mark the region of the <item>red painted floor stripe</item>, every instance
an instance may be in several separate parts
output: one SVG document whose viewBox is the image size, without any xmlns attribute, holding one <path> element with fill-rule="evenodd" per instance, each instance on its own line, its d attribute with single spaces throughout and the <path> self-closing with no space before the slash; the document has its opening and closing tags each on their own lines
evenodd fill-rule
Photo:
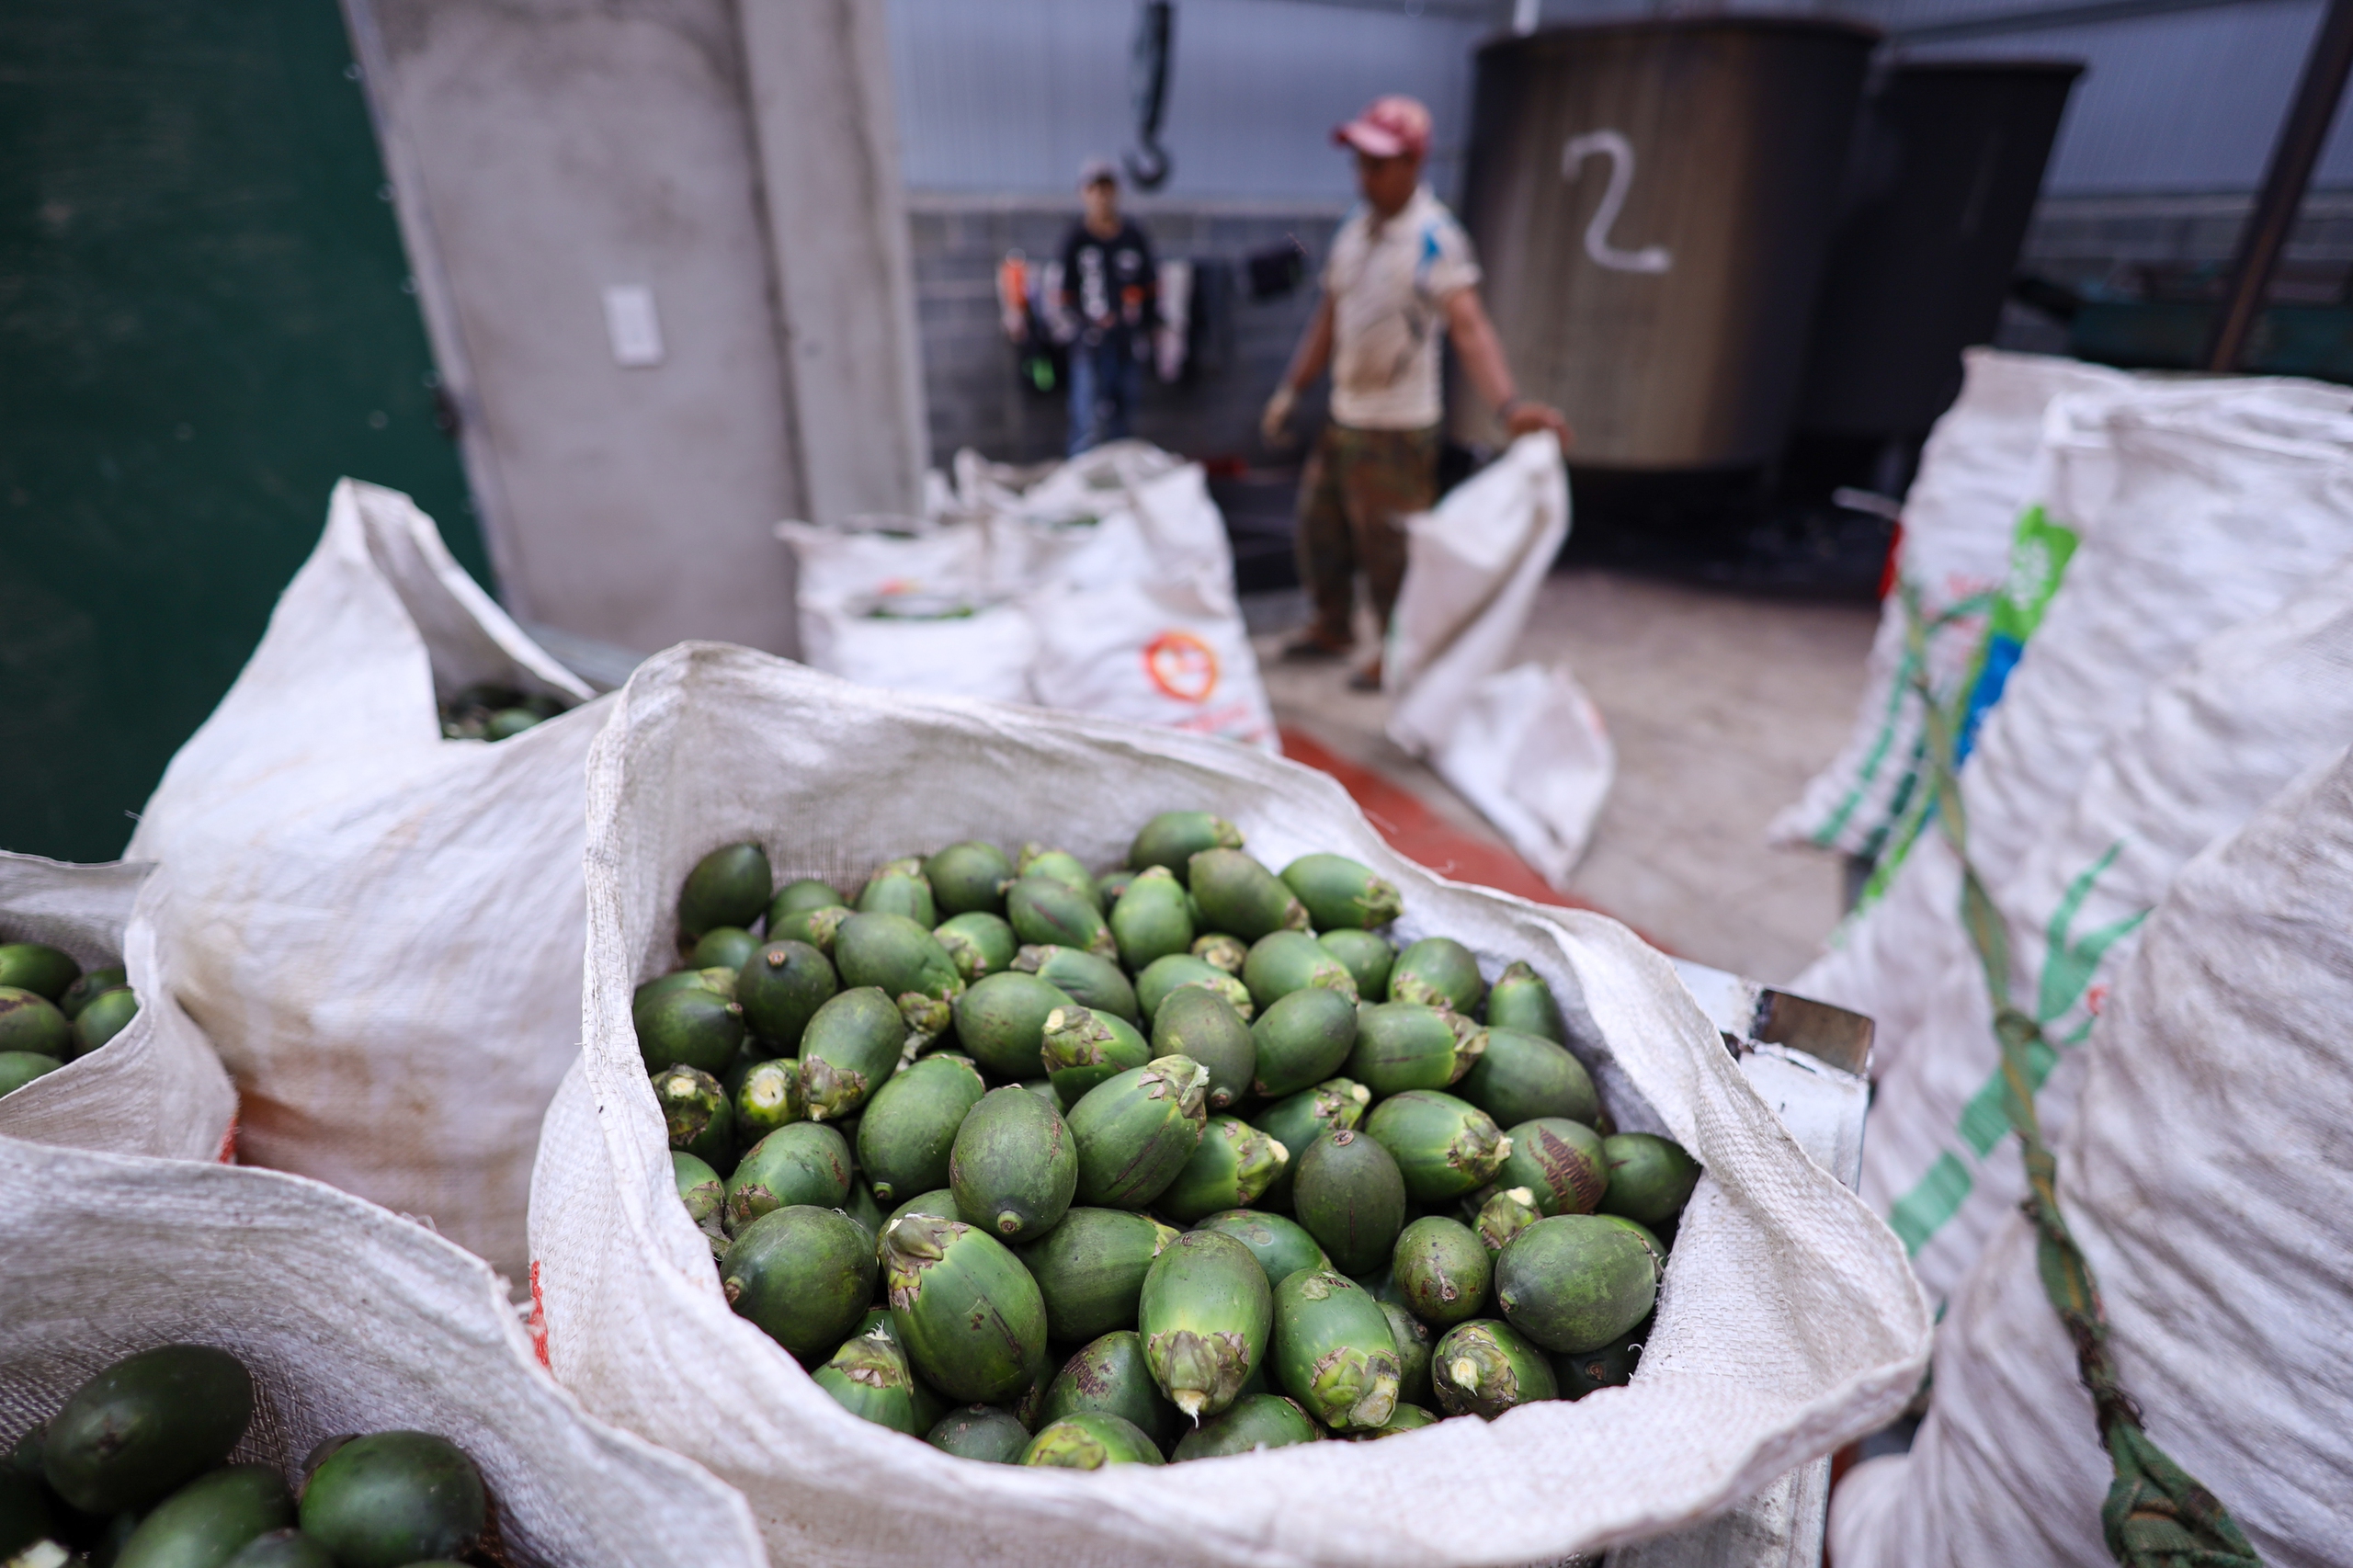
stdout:
<svg viewBox="0 0 2353 1568">
<path fill-rule="evenodd" d="M 1279 733 L 1285 756 L 1331 776 L 1345 788 L 1393 849 L 1431 870 L 1454 880 L 1495 888 L 1539 903 L 1592 910 L 1598 907 L 1557 891 L 1522 859 L 1505 849 L 1474 838 L 1450 825 L 1417 798 L 1368 767 L 1343 759 L 1297 730 L 1283 729 Z"/>
</svg>

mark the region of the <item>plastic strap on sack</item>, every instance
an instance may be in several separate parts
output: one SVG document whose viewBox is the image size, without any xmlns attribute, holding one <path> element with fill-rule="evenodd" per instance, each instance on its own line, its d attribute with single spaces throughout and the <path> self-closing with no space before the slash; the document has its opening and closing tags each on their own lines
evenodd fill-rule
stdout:
<svg viewBox="0 0 2353 1568">
<path fill-rule="evenodd" d="M 1961 867 L 1961 918 L 1984 972 L 1995 1022 L 2006 1115 L 2020 1142 L 2029 1190 L 2021 1206 L 2038 1232 L 2038 1267 L 2045 1291 L 2075 1346 L 2080 1379 L 2092 1396 L 2102 1442 L 2111 1457 L 2115 1476 L 2102 1508 L 2103 1533 L 2109 1551 L 2124 1568 L 2259 1568 L 2260 1559 L 2221 1501 L 2166 1455 L 2144 1430 L 2141 1409 L 2121 1384 L 2109 1344 L 2109 1328 L 2090 1267 L 2074 1239 L 2057 1201 L 2057 1161 L 2040 1131 L 2029 1051 L 2043 1041 L 2040 1027 L 2010 1002 L 2006 923 L 1968 859 L 1966 815 L 1953 763 L 1953 718 L 1934 700 L 1919 673 L 1926 642 L 1916 592 L 1907 584 L 1904 591 L 1907 637 L 1928 728 L 1927 752 L 1935 793 L 1930 805 Z"/>
</svg>

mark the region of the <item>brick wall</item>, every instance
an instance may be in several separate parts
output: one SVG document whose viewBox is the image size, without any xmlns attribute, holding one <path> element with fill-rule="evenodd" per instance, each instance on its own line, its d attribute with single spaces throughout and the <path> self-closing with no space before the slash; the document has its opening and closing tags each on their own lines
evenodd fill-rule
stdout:
<svg viewBox="0 0 2353 1568">
<path fill-rule="evenodd" d="M 1076 213 L 1074 204 L 915 193 L 909 199 L 911 236 L 932 461 L 943 467 L 957 449 L 970 445 L 995 460 L 1028 461 L 1060 456 L 1066 439 L 1066 399 L 1029 392 L 1016 380 L 1014 352 L 1000 328 L 995 271 L 1005 252 L 1018 247 L 1037 265 L 1053 256 Z M 1264 451 L 1256 434 L 1256 419 L 1313 307 L 1313 278 L 1341 213 L 1334 208 L 1196 207 L 1137 201 L 1131 210 L 1161 256 L 1239 263 L 1245 256 L 1297 238 L 1310 255 L 1310 279 L 1289 296 L 1254 304 L 1237 274 L 1226 322 L 1206 361 L 1172 386 L 1147 371 L 1134 434 L 1189 457 L 1279 462 L 1286 456 Z"/>
</svg>

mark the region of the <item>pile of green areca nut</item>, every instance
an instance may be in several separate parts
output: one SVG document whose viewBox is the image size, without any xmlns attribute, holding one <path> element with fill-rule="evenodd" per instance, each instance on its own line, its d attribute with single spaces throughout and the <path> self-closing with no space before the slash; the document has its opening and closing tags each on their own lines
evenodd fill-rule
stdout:
<svg viewBox="0 0 2353 1568">
<path fill-rule="evenodd" d="M 1099 876 L 1064 851 L 964 842 L 875 869 L 852 903 L 813 880 L 774 887 L 766 853 L 749 843 L 714 849 L 688 876 L 677 906 L 685 967 L 638 987 L 632 1019 L 669 1133 L 680 1200 L 708 1236 L 730 1304 L 792 1354 L 850 1412 L 969 1459 L 1078 1468 L 1201 1459 L 1327 1437 L 1371 1438 L 1625 1383 L 1632 1374 L 1679 1213 L 1700 1172 L 1681 1146 L 1647 1133 L 1613 1134 L 1545 981 L 1518 961 L 1488 983 L 1470 949 L 1442 936 L 1399 947 L 1380 931 L 1402 914 L 1398 892 L 1356 860 L 1311 853 L 1276 872 L 1248 855 L 1233 824 L 1181 810 L 1145 823 L 1121 869 Z"/>
<path fill-rule="evenodd" d="M 51 946 L 33 941 L 0 942 L 0 1095 L 6 1094 L 104 1045 L 132 1020 L 139 1005 L 122 967 L 106 966 L 85 971 L 72 956 Z"/>
<path fill-rule="evenodd" d="M 508 687 L 489 684 L 479 684 L 466 687 L 441 708 L 440 720 L 443 738 L 498 741 L 510 738 L 565 711 L 568 705 L 556 699 L 540 694 L 526 694 Z"/>
<path fill-rule="evenodd" d="M 492 1530 L 488 1495 L 475 1465 L 457 1445 L 431 1433 L 399 1430 L 330 1437 L 312 1449 L 296 1488 L 272 1465 L 228 1462 L 256 1412 L 254 1380 L 236 1356 L 210 1345 L 171 1344 L 127 1357 L 92 1377 L 18 1442 L 0 1468 L 0 1561 L 28 1568 L 61 1568 L 78 1563 L 124 1568 L 452 1568 L 455 1562 L 506 1562 L 501 1555 L 481 1556 Z"/>
</svg>

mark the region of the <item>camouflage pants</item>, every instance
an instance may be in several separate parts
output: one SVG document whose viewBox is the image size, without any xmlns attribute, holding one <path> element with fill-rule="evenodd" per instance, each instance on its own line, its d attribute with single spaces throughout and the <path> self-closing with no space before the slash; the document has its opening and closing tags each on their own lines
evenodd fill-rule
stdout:
<svg viewBox="0 0 2353 1568">
<path fill-rule="evenodd" d="M 1297 545 L 1300 572 L 1315 606 L 1313 636 L 1342 644 L 1352 641 L 1353 575 L 1360 569 L 1367 578 L 1372 610 L 1385 631 L 1406 571 L 1406 540 L 1403 518 L 1434 505 L 1439 437 L 1437 426 L 1415 429 L 1366 429 L 1326 424 L 1306 465 L 1300 492 Z"/>
</svg>

